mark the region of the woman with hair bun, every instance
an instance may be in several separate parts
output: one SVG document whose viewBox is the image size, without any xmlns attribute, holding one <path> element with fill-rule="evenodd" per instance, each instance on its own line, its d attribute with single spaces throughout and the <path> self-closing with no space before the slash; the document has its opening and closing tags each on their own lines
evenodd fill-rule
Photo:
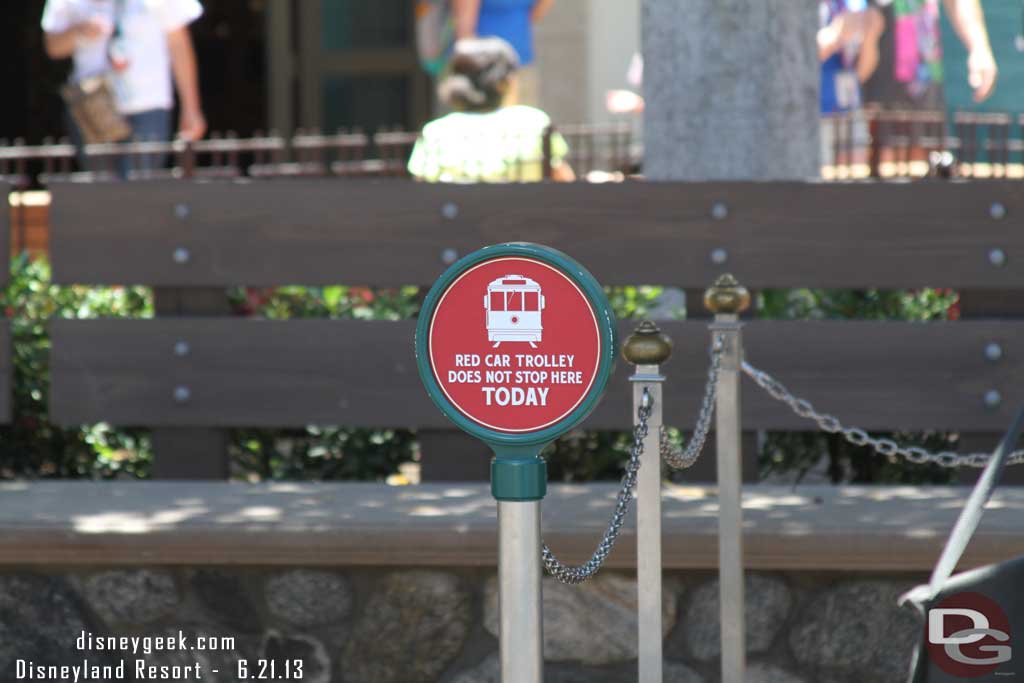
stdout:
<svg viewBox="0 0 1024 683">
<path fill-rule="evenodd" d="M 515 50 L 508 42 L 496 37 L 460 39 L 454 45 L 447 75 L 439 86 L 439 97 L 453 112 L 427 124 L 415 146 L 407 168 L 416 179 L 432 182 L 532 182 L 543 180 L 543 139 L 552 122 L 547 114 L 537 108 L 515 104 L 516 82 L 519 59 Z M 573 171 L 565 161 L 569 147 L 560 133 L 553 132 L 550 137 L 551 178 L 562 181 L 574 180 Z"/>
</svg>

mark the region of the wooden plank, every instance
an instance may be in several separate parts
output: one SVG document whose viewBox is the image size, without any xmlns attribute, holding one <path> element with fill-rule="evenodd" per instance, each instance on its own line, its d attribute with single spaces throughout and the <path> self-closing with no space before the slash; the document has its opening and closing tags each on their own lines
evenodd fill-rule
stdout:
<svg viewBox="0 0 1024 683">
<path fill-rule="evenodd" d="M 228 448 L 229 435 L 227 430 L 210 427 L 158 427 L 153 427 L 151 435 L 154 457 L 152 476 L 156 479 L 227 479 L 230 471 Z M 199 316 L 224 316 L 230 314 L 230 305 L 224 288 L 154 288 L 154 307 L 156 315 L 164 317 Z M 187 358 L 191 350 L 187 343 L 183 346 L 174 348 L 174 357 Z"/>
<path fill-rule="evenodd" d="M 180 426 L 291 426 L 316 424 L 442 428 L 450 426 L 428 399 L 417 374 L 413 353 L 414 321 L 288 320 L 178 318 L 146 320 L 52 320 L 51 325 L 52 418 L 65 425 L 104 421 L 121 425 Z M 1002 430 L 1010 419 L 1011 408 L 1024 400 L 1024 322 L 899 323 L 866 321 L 754 322 L 744 328 L 747 361 L 777 376 L 794 391 L 852 425 L 867 428 Z M 666 367 L 666 423 L 686 429 L 693 428 L 706 375 L 708 334 L 705 325 L 695 322 L 663 323 L 663 328 L 675 341 L 675 354 Z M 815 427 L 747 381 L 742 390 L 745 429 L 806 429 Z M 608 394 L 587 423 L 592 428 L 623 429 L 630 409 L 627 363 L 619 362 Z M 992 340 L 1005 349 L 1005 362 L 995 365 L 985 359 L 984 348 Z M 999 390 L 1005 399 L 998 409 L 987 409 L 982 398 L 990 387 Z M 173 351 L 179 340 L 189 344 L 190 354 L 179 358 Z M 189 392 L 186 400 L 175 402 L 175 390 L 183 386 Z M 620 331 L 624 336 L 635 324 L 623 322 Z"/>
<path fill-rule="evenodd" d="M 317 2 L 311 3 L 296 3 L 298 30 L 298 43 L 295 47 L 298 57 L 298 96 L 300 109 L 298 119 L 301 127 L 317 129 L 322 128 L 323 106 L 323 87 L 324 73 L 319 63 L 323 55 L 323 42 L 322 3 Z M 290 93 L 284 96 L 291 99 Z"/>
<path fill-rule="evenodd" d="M 265 4 L 265 34 L 267 38 L 265 44 L 269 91 L 267 95 L 267 120 L 271 129 L 284 136 L 291 136 L 294 129 L 294 104 L 295 56 L 292 45 L 293 25 L 293 7 L 291 3 L 272 3 Z"/>
<path fill-rule="evenodd" d="M 0 210 L 0 260 L 0 264 L 4 264 L 0 269 L 0 285 L 6 284 L 9 279 L 10 271 L 9 267 L 11 252 L 11 224 L 12 214 L 17 212 L 19 216 L 24 217 L 24 208 L 19 200 L 17 207 L 10 205 L 10 194 L 14 188 L 8 183 L 0 182 L 0 196 L 3 202 L 3 210 Z"/>
<path fill-rule="evenodd" d="M 421 482 L 460 481 L 488 481 L 490 476 L 490 461 L 493 455 L 490 448 L 482 442 L 462 432 L 449 429 L 423 429 L 418 432 L 417 437 L 421 452 L 420 471 Z"/>
<path fill-rule="evenodd" d="M 1019 292 L 1008 290 L 989 290 L 985 291 L 959 291 L 960 317 L 964 319 L 1002 319 L 1006 318 L 1015 319 L 1024 318 L 1024 300 Z"/>
<path fill-rule="evenodd" d="M 154 308 L 157 316 L 166 317 L 224 316 L 230 315 L 231 307 L 227 293 L 223 288 L 154 288 Z"/>
<path fill-rule="evenodd" d="M 53 185 L 53 278 L 60 283 L 196 286 L 306 284 L 398 285 L 431 283 L 443 269 L 446 249 L 462 255 L 485 245 L 513 240 L 540 242 L 566 251 L 583 263 L 605 284 L 660 284 L 702 289 L 725 269 L 750 288 L 809 286 L 841 288 L 937 286 L 1024 289 L 1024 245 L 1024 203 L 1019 181 L 973 181 L 969 183 L 677 183 L 460 185 L 353 179 L 304 181 Z M 989 250 L 1002 248 L 1006 263 L 1001 267 L 990 264 Z M 991 219 L 990 206 L 1001 202 L 1006 217 Z M 728 208 L 723 218 L 712 218 L 712 207 L 719 202 Z M 186 263 L 174 260 L 178 248 L 189 250 Z M 714 249 L 724 249 L 724 262 L 711 256 Z"/>
<path fill-rule="evenodd" d="M 225 429 L 202 427 L 164 427 L 153 429 L 151 435 L 154 457 L 151 475 L 154 480 L 225 480 L 229 478 L 228 433 Z"/>
<path fill-rule="evenodd" d="M 12 339 L 11 322 L 6 319 L 0 319 L 0 423 L 7 424 L 11 422 L 13 414 L 13 380 Z"/>
<path fill-rule="evenodd" d="M 486 484 L 444 484 L 397 487 L 363 483 L 285 483 L 254 485 L 221 483 L 36 481 L 0 483 L 0 565 L 230 565 L 495 567 L 497 556 L 495 503 Z M 931 569 L 962 505 L 965 491 L 950 487 L 755 486 L 744 490 L 745 563 L 748 568 L 805 571 L 920 571 Z M 614 507 L 616 484 L 563 485 L 551 485 L 542 506 L 544 538 L 563 561 L 576 564 L 590 557 Z M 663 494 L 663 566 L 672 569 L 714 569 L 717 565 L 717 505 L 714 488 L 667 486 Z M 965 554 L 961 569 L 997 562 L 1024 551 L 1024 490 L 1000 489 Z M 625 569 L 635 568 L 635 517 L 630 514 L 606 566 Z"/>
<path fill-rule="evenodd" d="M 961 318 L 966 320 L 979 319 L 1014 319 L 1021 320 L 1024 316 L 1024 301 L 1018 292 L 1006 290 L 960 291 L 959 296 Z M 1004 429 L 994 432 L 963 431 L 959 434 L 958 451 L 966 453 L 989 452 L 993 451 L 1003 436 Z M 1017 467 L 1007 467 L 1000 480 L 1001 485 L 1019 486 L 1024 485 L 1024 469 Z M 975 468 L 960 468 L 957 472 L 957 482 L 973 486 L 982 470 Z M 1004 361 L 1007 349 L 1001 349 L 1002 356 L 995 358 L 988 358 L 989 363 L 999 368 Z M 1008 406 L 1010 413 L 1023 407 L 1020 403 Z"/>
</svg>

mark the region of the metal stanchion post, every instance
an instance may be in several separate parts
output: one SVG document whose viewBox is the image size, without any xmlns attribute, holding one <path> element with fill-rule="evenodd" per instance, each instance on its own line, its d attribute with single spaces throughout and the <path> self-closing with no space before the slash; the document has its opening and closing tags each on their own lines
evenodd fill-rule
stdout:
<svg viewBox="0 0 1024 683">
<path fill-rule="evenodd" d="M 541 544 L 540 529 L 540 501 L 511 502 L 498 500 L 498 509 L 500 542 L 499 551 L 499 592 L 501 681 L 506 682 L 539 683 L 543 680 L 541 566 L 538 550 Z"/>
<path fill-rule="evenodd" d="M 541 556 L 541 501 L 546 493 L 546 463 L 539 455 L 539 447 L 497 446 L 491 464 L 491 491 L 497 502 L 499 523 L 499 642 L 501 678 L 502 683 L 543 683 L 543 662 Z"/>
<path fill-rule="evenodd" d="M 739 397 L 742 357 L 741 326 L 737 316 L 750 305 L 750 294 L 729 274 L 719 277 L 705 295 L 705 304 L 716 316 L 710 328 L 713 335 L 718 335 L 723 340 L 723 349 L 717 383 L 716 426 L 719 514 L 719 565 L 720 599 L 721 667 L 723 683 L 742 683 L 745 678 L 744 586 L 742 540 L 742 462 L 741 455 Z"/>
<path fill-rule="evenodd" d="M 638 683 L 662 683 L 662 567 L 661 544 L 661 472 L 659 448 L 662 419 L 662 384 L 665 378 L 660 373 L 660 365 L 666 362 L 671 352 L 671 342 L 652 321 L 644 321 L 623 345 L 623 356 L 637 367 L 630 379 L 633 383 L 634 425 L 640 421 L 638 410 L 641 406 L 646 391 L 652 401 L 647 434 L 643 441 L 644 459 L 639 471 L 637 485 L 637 568 L 638 590 Z"/>
</svg>

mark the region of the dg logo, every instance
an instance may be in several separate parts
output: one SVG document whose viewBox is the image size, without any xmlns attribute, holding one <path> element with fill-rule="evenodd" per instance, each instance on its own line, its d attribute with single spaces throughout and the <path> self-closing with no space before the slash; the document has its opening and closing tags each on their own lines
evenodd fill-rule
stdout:
<svg viewBox="0 0 1024 683">
<path fill-rule="evenodd" d="M 1000 665 L 1010 661 L 1012 657 L 1011 637 L 1008 617 L 997 603 L 981 593 L 973 592 L 963 592 L 950 595 L 928 611 L 926 627 L 929 655 L 935 664 L 948 674 L 960 678 L 976 678 L 996 672 Z"/>
</svg>

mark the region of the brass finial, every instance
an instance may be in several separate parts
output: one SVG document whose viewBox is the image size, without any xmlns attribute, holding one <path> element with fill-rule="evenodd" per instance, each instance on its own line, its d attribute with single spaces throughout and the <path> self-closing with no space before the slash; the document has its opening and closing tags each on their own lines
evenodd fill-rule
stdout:
<svg viewBox="0 0 1024 683">
<path fill-rule="evenodd" d="M 663 334 L 654 322 L 645 319 L 626 340 L 622 348 L 622 355 L 629 362 L 636 365 L 659 365 L 667 362 L 672 350 L 672 343 L 669 337 Z"/>
<path fill-rule="evenodd" d="M 718 277 L 710 288 L 706 290 L 704 297 L 705 307 L 715 314 L 739 314 L 748 308 L 750 303 L 750 295 L 747 289 L 741 285 L 731 274 L 726 273 Z"/>
</svg>

